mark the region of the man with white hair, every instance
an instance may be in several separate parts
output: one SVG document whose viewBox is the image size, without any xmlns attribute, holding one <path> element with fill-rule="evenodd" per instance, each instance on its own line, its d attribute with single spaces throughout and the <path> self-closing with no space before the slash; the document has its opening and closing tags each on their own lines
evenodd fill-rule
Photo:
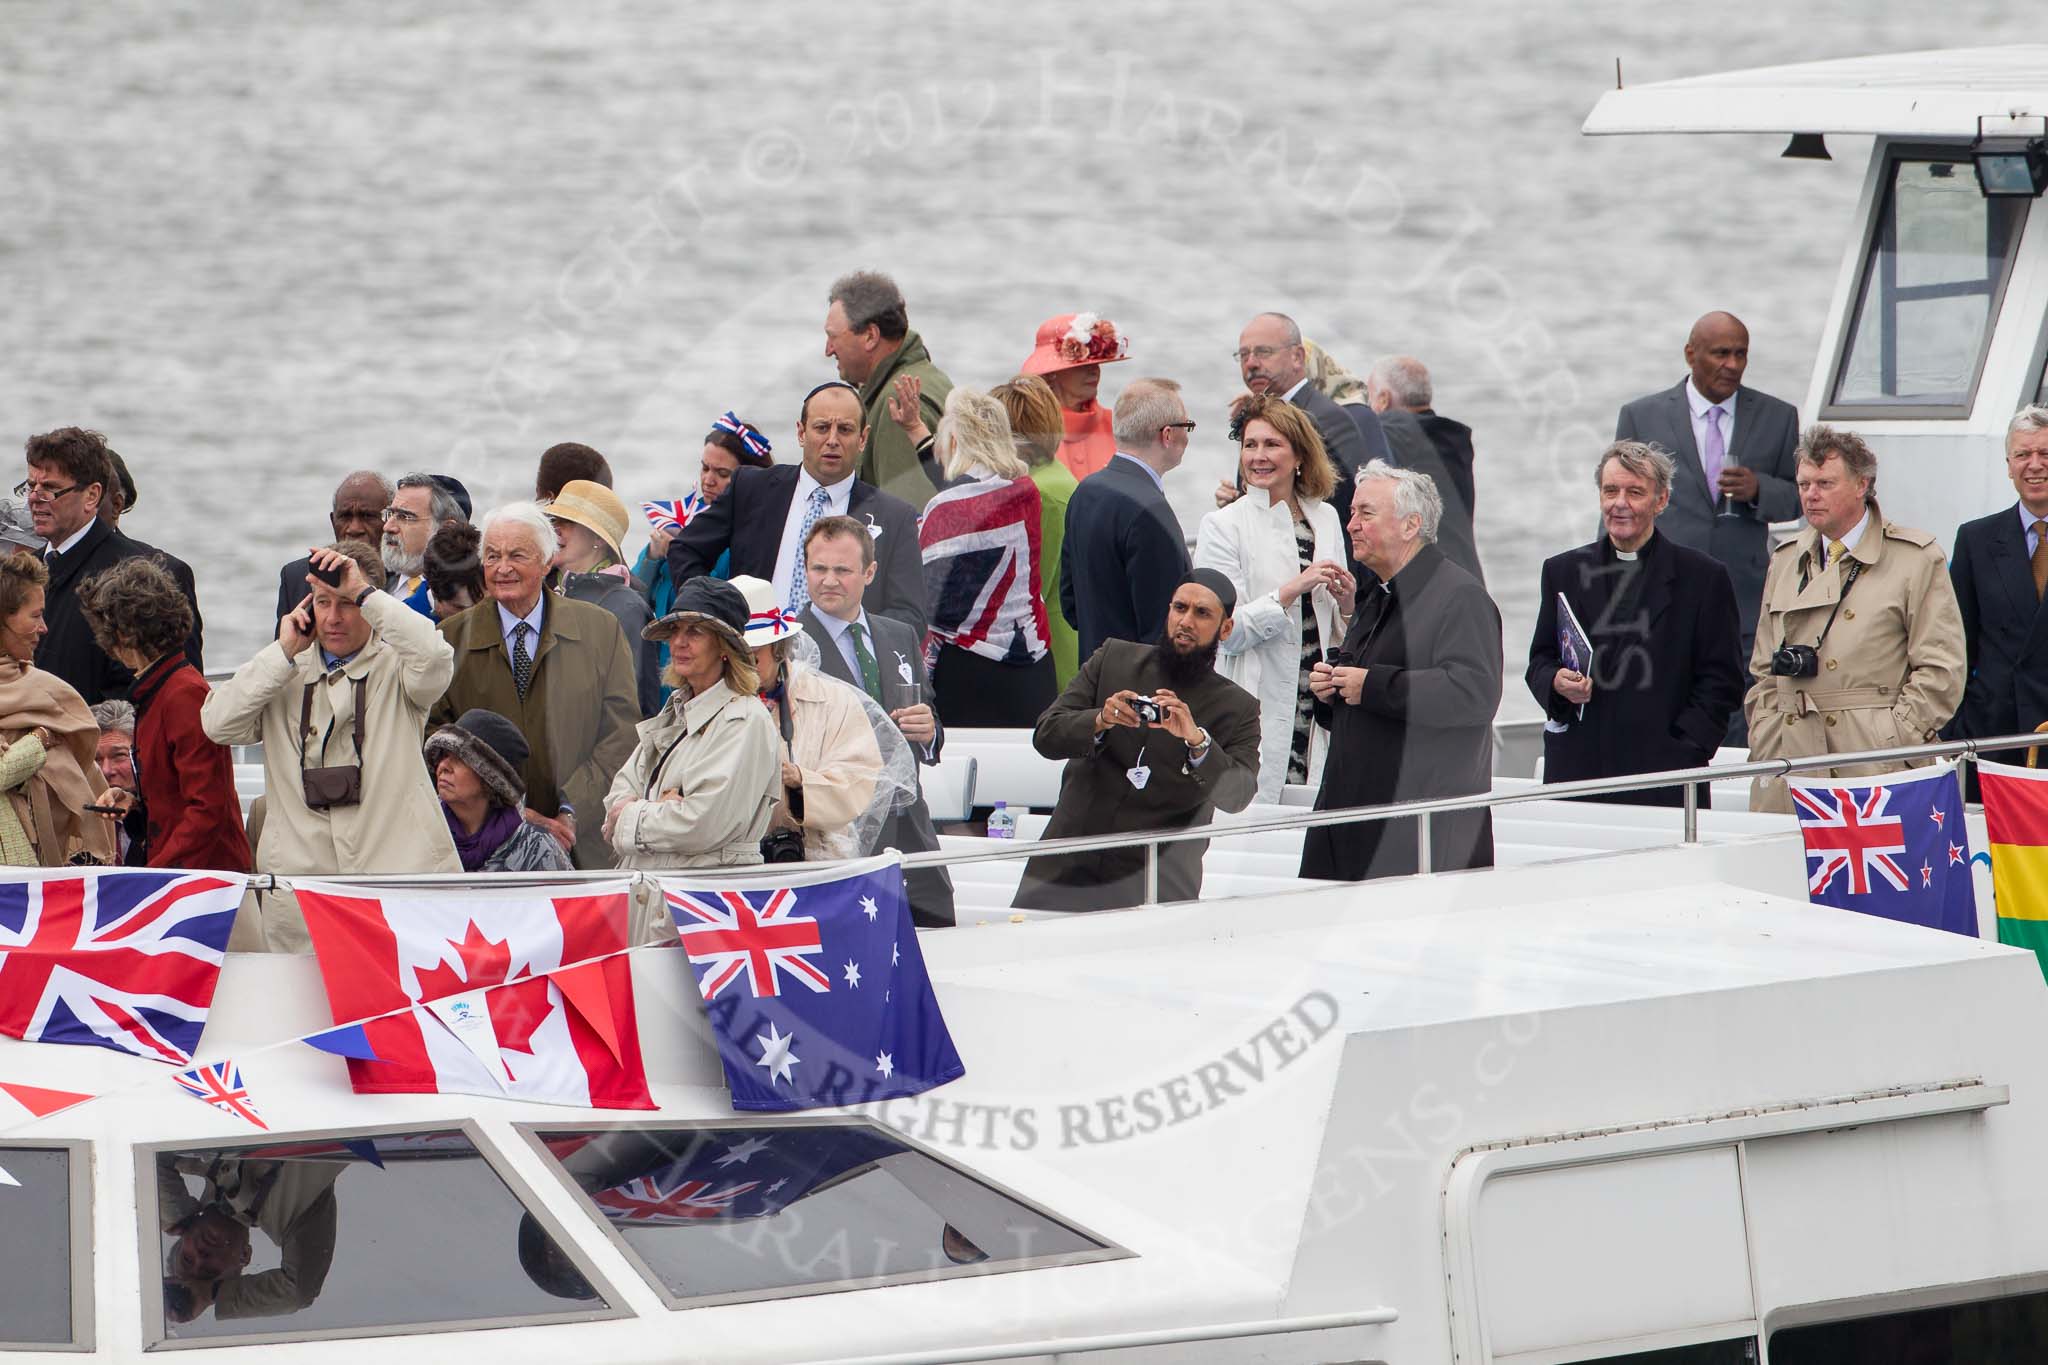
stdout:
<svg viewBox="0 0 2048 1365">
<path fill-rule="evenodd" d="M 1944 737 L 1983 738 L 2029 731 L 2048 719 L 2048 615 L 2043 609 L 2044 588 L 2048 588 L 2048 406 L 2023 406 L 2010 421 L 2004 445 L 2005 469 L 2018 495 L 2016 504 L 1958 527 L 1949 570 L 1965 633 L 1967 682 L 1961 704 Z M 2021 752 L 1987 756 L 2014 763 L 2025 761 Z"/>
<path fill-rule="evenodd" d="M 1109 638 L 1157 644 L 1175 588 L 1190 565 L 1184 533 L 1164 493 L 1164 477 L 1182 463 L 1195 425 L 1188 417 L 1177 381 L 1143 377 L 1128 384 L 1116 400 L 1113 419 L 1117 450 L 1107 466 L 1080 483 L 1068 503 L 1060 569 L 1060 606 L 1079 637 L 1079 657 L 1086 661 Z"/>
<path fill-rule="evenodd" d="M 1446 556 L 1484 583 L 1473 527 L 1476 500 L 1472 433 L 1470 427 L 1435 413 L 1433 383 L 1427 367 L 1411 355 L 1382 356 L 1370 369 L 1367 380 L 1368 401 L 1384 426 L 1395 464 L 1430 475 L 1445 503 L 1438 544 Z"/>
<path fill-rule="evenodd" d="M 526 794 L 525 818 L 551 834 L 581 869 L 610 867 L 616 859 L 603 837 L 603 800 L 614 776 L 634 750 L 639 712 L 632 652 L 617 619 L 605 608 L 545 591 L 544 580 L 558 545 L 554 528 L 538 504 L 518 501 L 492 510 L 482 521 L 481 559 L 488 598 L 440 623 L 440 632 L 456 652 L 454 678 L 430 715 L 430 729 L 453 722 L 468 710 L 483 708 L 512 720 L 527 741 L 529 753 L 520 773 Z"/>
<path fill-rule="evenodd" d="M 1428 476 L 1375 460 L 1359 472 L 1348 528 L 1354 556 L 1371 575 L 1359 589 L 1356 613 L 1341 648 L 1310 671 L 1318 721 L 1330 727 L 1331 739 L 1316 810 L 1486 793 L 1490 786 L 1493 720 L 1503 691 L 1503 661 L 1499 612 L 1481 584 L 1435 547 L 1443 502 Z M 1302 877 L 1350 880 L 1404 875 L 1418 871 L 1417 828 L 1412 819 L 1310 829 L 1303 844 Z M 1490 813 L 1482 809 L 1441 814 L 1431 819 L 1432 871 L 1492 865 Z"/>
</svg>

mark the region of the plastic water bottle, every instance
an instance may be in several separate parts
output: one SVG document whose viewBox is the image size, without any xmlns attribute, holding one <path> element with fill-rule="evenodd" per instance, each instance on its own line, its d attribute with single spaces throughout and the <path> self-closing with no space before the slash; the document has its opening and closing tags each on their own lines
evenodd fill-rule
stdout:
<svg viewBox="0 0 2048 1365">
<path fill-rule="evenodd" d="M 993 810 L 988 818 L 986 833 L 987 837 L 993 839 L 1015 839 L 1016 819 L 1015 815 L 1007 810 L 1005 802 L 999 800 L 994 803 Z"/>
</svg>

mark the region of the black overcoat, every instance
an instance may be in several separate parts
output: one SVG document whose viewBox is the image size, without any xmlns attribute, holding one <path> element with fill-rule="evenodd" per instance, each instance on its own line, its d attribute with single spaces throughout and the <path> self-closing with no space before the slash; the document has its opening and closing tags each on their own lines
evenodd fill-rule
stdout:
<svg viewBox="0 0 2048 1365">
<path fill-rule="evenodd" d="M 1504 684 L 1499 612 L 1481 584 L 1428 543 L 1388 583 L 1369 578 L 1359 592 L 1356 614 L 1342 647 L 1350 663 L 1368 668 L 1359 703 L 1317 702 L 1316 711 L 1332 732 L 1316 810 L 1486 793 L 1491 785 L 1492 727 Z M 1406 875 L 1418 870 L 1416 826 L 1412 818 L 1309 829 L 1305 837 L 1301 876 L 1347 880 Z M 1483 809 L 1438 815 L 1432 819 L 1432 869 L 1446 870 L 1492 865 L 1491 815 Z"/>
</svg>

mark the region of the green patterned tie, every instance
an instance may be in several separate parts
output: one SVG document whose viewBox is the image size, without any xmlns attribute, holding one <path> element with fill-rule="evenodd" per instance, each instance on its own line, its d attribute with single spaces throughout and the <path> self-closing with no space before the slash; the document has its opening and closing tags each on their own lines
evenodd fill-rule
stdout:
<svg viewBox="0 0 2048 1365">
<path fill-rule="evenodd" d="M 864 688 L 870 697 L 878 703 L 882 701 L 880 672 L 876 660 L 865 639 L 863 628 L 858 622 L 848 624 L 848 629 L 852 636 Z"/>
</svg>

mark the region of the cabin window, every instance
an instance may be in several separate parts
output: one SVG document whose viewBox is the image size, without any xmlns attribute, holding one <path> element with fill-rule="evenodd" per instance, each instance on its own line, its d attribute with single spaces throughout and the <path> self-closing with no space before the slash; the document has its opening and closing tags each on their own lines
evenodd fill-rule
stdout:
<svg viewBox="0 0 2048 1365">
<path fill-rule="evenodd" d="M 1756 1343 L 1754 1337 L 1729 1340 L 1615 1355 L 1608 1355 L 1577 1361 L 1572 1365 L 1756 1365 L 1758 1358 Z"/>
<path fill-rule="evenodd" d="M 2042 1343 L 2048 1340 L 2048 1293 L 2036 1293 L 1841 1321 L 1788 1327 L 1771 1333 L 1769 1352 L 1772 1365 L 1915 1365 L 1926 1360 L 1948 1365 L 1996 1365 L 2041 1359 Z"/>
<path fill-rule="evenodd" d="M 588 1320 L 616 1315 L 582 1257 L 546 1218 L 523 1201 L 465 1126 L 421 1131 L 328 1132 L 230 1144 L 139 1148 L 146 1281 L 162 1290 L 145 1296 L 146 1333 L 151 1345 L 286 1341 Z"/>
<path fill-rule="evenodd" d="M 532 1127 L 525 1131 L 580 1195 L 584 1206 L 671 1307 L 697 1306 L 1080 1263 L 1125 1255 L 1120 1249 L 870 1122 L 787 1120 L 773 1123 L 676 1126 Z"/>
<path fill-rule="evenodd" d="M 1923 154 L 1898 156 L 1893 161 L 1864 255 L 1864 273 L 1824 417 L 1968 416 L 2029 201 L 1981 195 L 1968 157 L 1938 159 Z"/>
<path fill-rule="evenodd" d="M 91 1349 L 91 1334 L 88 1163 L 81 1146 L 0 1146 L 0 1230 L 0 1349 Z"/>
</svg>

